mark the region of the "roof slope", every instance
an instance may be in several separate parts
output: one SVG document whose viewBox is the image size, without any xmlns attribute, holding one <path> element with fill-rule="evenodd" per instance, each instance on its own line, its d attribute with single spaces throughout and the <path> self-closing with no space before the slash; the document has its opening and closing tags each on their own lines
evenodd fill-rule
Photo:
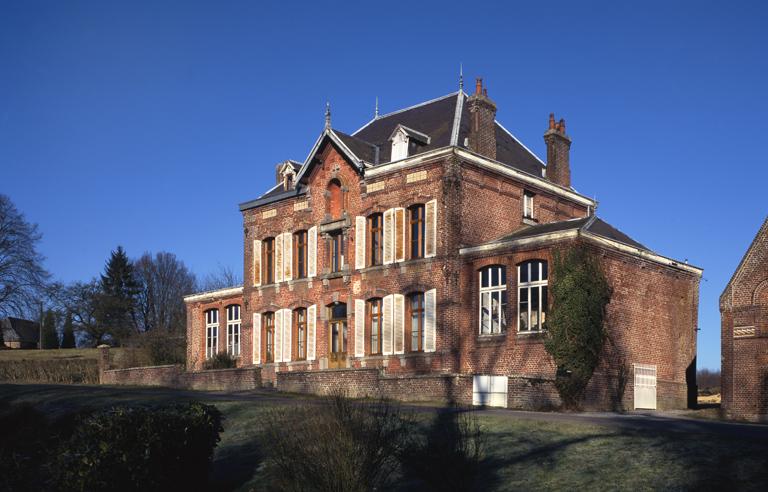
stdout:
<svg viewBox="0 0 768 492">
<path fill-rule="evenodd" d="M 724 300 L 724 297 L 731 287 L 736 279 L 742 271 L 750 256 L 754 255 L 761 238 L 768 237 L 768 218 L 767 216 L 762 225 L 755 236 L 749 247 L 743 256 L 737 267 L 720 296 L 720 300 L 721 306 Z"/>
<path fill-rule="evenodd" d="M 5 341 L 37 343 L 39 339 L 39 326 L 37 322 L 12 317 L 8 317 L 0 320 L 0 329 L 2 329 L 3 339 Z"/>
</svg>

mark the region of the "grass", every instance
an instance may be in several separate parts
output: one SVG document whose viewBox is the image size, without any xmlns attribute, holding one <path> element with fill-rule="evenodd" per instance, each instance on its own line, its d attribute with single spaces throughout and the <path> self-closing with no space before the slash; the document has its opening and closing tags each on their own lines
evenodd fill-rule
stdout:
<svg viewBox="0 0 768 492">
<path fill-rule="evenodd" d="M 554 422 L 517 418 L 514 412 L 479 412 L 480 423 L 488 436 L 486 453 L 477 490 L 716 490 L 764 490 L 768 484 L 768 445 L 757 439 L 731 437 L 714 434 L 630 430 L 613 426 L 566 422 Z M 264 412 L 276 406 L 291 406 L 315 400 L 302 397 L 283 398 L 270 393 L 256 399 L 251 393 L 206 393 L 150 388 L 123 388 L 41 385 L 0 385 L 0 409 L 3 404 L 30 403 L 53 416 L 82 408 L 94 408 L 120 403 L 135 403 L 199 399 L 216 405 L 225 416 L 223 437 L 216 451 L 212 473 L 213 486 L 218 490 L 245 490 L 262 489 L 264 484 L 260 466 L 270 446 L 260 440 L 260 427 Z M 426 424 L 433 412 L 421 406 L 414 410 Z"/>
<path fill-rule="evenodd" d="M 85 348 L 81 349 L 59 349 L 37 350 L 20 350 L 16 349 L 0 350 L 0 361 L 6 360 L 10 361 L 29 360 L 69 359 L 98 359 L 98 349 L 94 348 Z"/>
</svg>

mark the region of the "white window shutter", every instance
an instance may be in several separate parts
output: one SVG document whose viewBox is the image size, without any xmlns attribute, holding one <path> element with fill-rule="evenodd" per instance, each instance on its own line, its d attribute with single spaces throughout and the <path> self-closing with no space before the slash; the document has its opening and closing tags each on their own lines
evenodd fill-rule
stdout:
<svg viewBox="0 0 768 492">
<path fill-rule="evenodd" d="M 307 310 L 307 347 L 306 351 L 307 355 L 307 360 L 312 361 L 316 359 L 316 305 L 312 305 Z"/>
<path fill-rule="evenodd" d="M 262 244 L 261 240 L 254 240 L 252 253 L 253 257 L 252 268 L 253 286 L 260 286 L 262 277 L 261 268 Z"/>
<path fill-rule="evenodd" d="M 261 313 L 253 313 L 252 338 L 252 356 L 253 364 L 261 364 Z"/>
<path fill-rule="evenodd" d="M 383 298 L 382 307 L 382 355 L 389 355 L 393 354 L 392 341 L 392 315 L 393 295 L 388 295 Z"/>
<path fill-rule="evenodd" d="M 275 238 L 274 243 L 274 253 L 275 257 L 274 264 L 274 279 L 275 283 L 281 282 L 283 279 L 283 236 L 282 234 L 278 234 Z"/>
<path fill-rule="evenodd" d="M 355 357 L 363 357 L 365 354 L 365 307 L 366 309 L 365 301 L 357 298 L 355 301 Z"/>
<path fill-rule="evenodd" d="M 393 327 L 394 349 L 394 354 L 404 354 L 405 321 L 405 299 L 403 295 L 395 293 L 393 301 Z"/>
<path fill-rule="evenodd" d="M 310 278 L 316 276 L 317 268 L 317 226 L 312 226 L 308 231 L 308 247 L 307 245 L 308 257 L 307 274 Z"/>
<path fill-rule="evenodd" d="M 425 352 L 434 352 L 436 348 L 436 288 L 425 292 L 425 324 L 424 328 L 425 332 L 424 349 Z"/>
<path fill-rule="evenodd" d="M 437 243 L 436 245 L 437 237 L 437 199 L 429 201 L 425 205 L 425 257 L 432 257 L 436 256 Z"/>
<path fill-rule="evenodd" d="M 362 216 L 356 216 L 355 235 L 355 269 L 363 269 L 366 265 L 366 218 Z"/>
<path fill-rule="evenodd" d="M 274 362 L 282 362 L 282 328 L 283 310 L 277 310 L 274 314 Z"/>
<path fill-rule="evenodd" d="M 288 232 L 283 234 L 283 247 L 284 253 L 283 257 L 284 269 L 284 281 L 292 280 L 292 270 L 293 252 L 292 248 L 293 242 L 293 237 L 292 233 Z"/>
<path fill-rule="evenodd" d="M 292 312 L 290 309 L 283 309 L 283 361 L 288 362 L 292 360 Z"/>
<path fill-rule="evenodd" d="M 394 261 L 404 261 L 406 257 L 406 241 L 407 237 L 406 230 L 406 216 L 404 208 L 396 208 L 395 211 L 395 236 L 394 234 L 395 245 L 394 249 L 395 255 Z"/>
<path fill-rule="evenodd" d="M 394 224 L 393 219 L 394 213 L 394 209 L 389 209 L 384 212 L 383 217 L 383 264 L 392 264 L 394 256 L 393 251 L 394 242 L 393 238 L 394 234 Z"/>
</svg>

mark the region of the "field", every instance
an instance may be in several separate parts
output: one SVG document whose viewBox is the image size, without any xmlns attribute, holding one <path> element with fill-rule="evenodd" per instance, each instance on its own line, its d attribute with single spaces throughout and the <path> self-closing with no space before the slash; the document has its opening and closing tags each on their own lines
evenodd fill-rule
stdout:
<svg viewBox="0 0 768 492">
<path fill-rule="evenodd" d="M 489 410 L 476 413 L 487 436 L 487 449 L 477 490 L 651 490 L 655 489 L 676 490 L 764 490 L 768 484 L 768 428 L 700 421 L 681 421 L 680 425 L 669 419 L 648 420 L 655 425 L 644 425 L 642 418 L 610 418 Z M 44 385 L 0 385 L 0 406 L 27 402 L 53 416 L 84 408 L 94 408 L 121 403 L 140 403 L 199 399 L 216 405 L 223 413 L 225 430 L 216 452 L 212 475 L 213 487 L 220 490 L 252 490 L 262 488 L 263 482 L 259 466 L 269 451 L 269 444 L 261 441 L 261 418 L 269 408 L 317 403 L 316 399 L 267 393 L 208 393 L 147 388 L 122 388 Z M 434 409 L 422 406 L 405 408 L 426 424 L 433 414 Z M 396 489 L 409 489 L 401 484 Z"/>
</svg>

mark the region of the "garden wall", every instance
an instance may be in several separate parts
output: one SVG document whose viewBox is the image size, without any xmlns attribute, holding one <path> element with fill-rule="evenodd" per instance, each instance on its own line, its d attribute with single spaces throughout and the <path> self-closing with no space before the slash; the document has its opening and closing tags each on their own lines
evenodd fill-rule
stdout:
<svg viewBox="0 0 768 492">
<path fill-rule="evenodd" d="M 261 385 L 260 369 L 255 367 L 186 372 L 182 366 L 176 365 L 168 365 L 164 366 L 156 366 L 109 370 L 102 371 L 100 375 L 100 383 L 107 385 L 157 386 L 197 390 L 220 391 L 236 391 L 258 389 Z"/>
</svg>

